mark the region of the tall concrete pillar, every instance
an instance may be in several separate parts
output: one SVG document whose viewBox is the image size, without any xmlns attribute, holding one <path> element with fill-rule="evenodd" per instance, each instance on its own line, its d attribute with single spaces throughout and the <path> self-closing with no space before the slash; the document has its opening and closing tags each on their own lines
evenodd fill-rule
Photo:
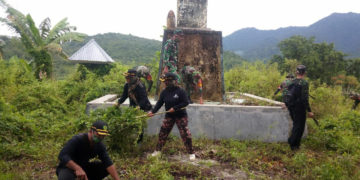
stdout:
<svg viewBox="0 0 360 180">
<path fill-rule="evenodd" d="M 163 41 L 163 47 L 166 41 L 173 36 L 173 33 L 175 29 L 181 29 L 184 35 L 178 44 L 178 56 L 177 73 L 180 74 L 185 63 L 189 63 L 193 67 L 200 72 L 203 82 L 203 97 L 204 101 L 225 101 L 225 92 L 223 68 L 222 31 L 214 31 L 208 28 L 207 27 L 207 0 L 177 0 L 178 5 L 177 14 L 177 27 L 174 29 L 172 24 L 168 23 L 168 29 L 164 30 Z M 163 70 L 163 64 L 164 48 L 161 49 L 161 59 L 159 63 L 159 78 L 162 74 Z M 164 87 L 157 79 L 156 90 L 156 94 L 155 98 L 157 98 L 160 92 Z M 199 98 L 199 94 L 195 92 L 191 94 L 191 99 L 196 103 Z M 175 18 L 169 13 L 167 22 L 171 22 Z M 184 87 L 185 86 L 182 82 L 180 85 Z"/>
<path fill-rule="evenodd" d="M 208 1 L 206 0 L 177 0 L 177 27 L 199 28 L 207 28 L 207 7 Z"/>
</svg>

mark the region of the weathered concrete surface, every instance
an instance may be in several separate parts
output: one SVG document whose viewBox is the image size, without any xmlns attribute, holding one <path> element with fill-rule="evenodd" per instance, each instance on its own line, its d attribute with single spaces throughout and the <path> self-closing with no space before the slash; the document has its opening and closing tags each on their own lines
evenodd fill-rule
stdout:
<svg viewBox="0 0 360 180">
<path fill-rule="evenodd" d="M 177 27 L 202 28 L 206 28 L 207 26 L 207 0 L 178 0 L 177 3 Z"/>
<path fill-rule="evenodd" d="M 286 142 L 291 129 L 291 120 L 287 110 L 274 106 L 248 106 L 234 105 L 192 104 L 187 107 L 187 111 L 189 116 L 189 127 L 193 137 L 206 137 L 212 139 L 223 139 L 232 138 L 242 140 L 256 140 L 268 142 Z M 153 135 L 158 134 L 165 114 L 151 117 L 148 121 L 148 126 L 146 130 L 146 134 Z M 106 108 L 115 104 L 115 102 L 103 100 L 107 98 L 114 99 L 115 95 L 108 95 L 105 97 L 89 102 L 87 106 L 87 111 L 93 110 L 99 108 Z M 173 127 L 172 133 L 179 136 L 179 133 L 177 127 Z M 158 111 L 160 112 L 164 111 L 164 107 Z M 122 105 L 128 106 L 126 102 Z M 150 101 L 154 106 L 155 102 Z"/>
<path fill-rule="evenodd" d="M 179 75 L 185 63 L 188 63 L 198 71 L 200 72 L 202 79 L 203 83 L 203 99 L 206 100 L 220 102 L 225 100 L 225 92 L 224 81 L 223 64 L 222 33 L 219 31 L 215 31 L 195 29 L 182 29 L 184 34 L 183 38 L 178 44 L 179 51 L 178 54 L 178 62 L 177 67 Z M 173 30 L 164 30 L 163 48 L 165 43 L 173 34 Z M 160 93 L 160 90 L 164 88 L 164 87 L 157 78 L 156 83 L 156 97 L 158 97 Z M 160 77 L 163 71 L 163 55 L 164 51 L 162 47 L 161 58 L 159 65 L 159 72 L 158 77 Z M 199 93 L 192 93 L 191 98 L 193 100 L 199 100 Z M 186 86 L 181 83 L 182 88 Z"/>
</svg>

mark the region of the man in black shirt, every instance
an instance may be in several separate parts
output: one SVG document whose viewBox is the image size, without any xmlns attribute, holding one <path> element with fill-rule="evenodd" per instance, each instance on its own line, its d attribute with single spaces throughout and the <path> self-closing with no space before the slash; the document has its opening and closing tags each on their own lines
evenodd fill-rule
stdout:
<svg viewBox="0 0 360 180">
<path fill-rule="evenodd" d="M 176 74 L 169 72 L 171 73 L 166 73 L 164 78 L 160 79 L 160 80 L 165 82 L 166 87 L 161 93 L 158 101 L 152 111 L 148 113 L 148 116 L 151 117 L 159 110 L 165 102 L 165 109 L 167 112 L 164 119 L 160 130 L 158 143 L 156 147 L 156 151 L 151 155 L 155 156 L 159 154 L 162 148 L 165 144 L 167 138 L 175 123 L 178 128 L 183 142 L 187 150 L 190 155 L 190 160 L 194 160 L 195 156 L 192 145 L 191 133 L 188 127 L 188 120 L 187 113 L 185 107 L 189 104 L 186 92 L 184 90 L 177 86 L 177 78 Z"/>
<path fill-rule="evenodd" d="M 304 79 L 306 72 L 306 67 L 303 65 L 298 65 L 296 72 L 296 78 L 292 82 L 290 86 L 289 84 L 287 95 L 288 97 L 286 98 L 288 102 L 286 102 L 293 124 L 290 137 L 288 138 L 288 142 L 290 146 L 291 150 L 295 150 L 299 149 L 301 141 L 302 136 L 305 128 L 306 118 L 306 112 L 308 112 L 308 116 L 313 119 L 314 114 L 311 110 L 309 103 L 309 86 L 308 82 Z"/>
<path fill-rule="evenodd" d="M 125 77 L 127 82 L 124 86 L 123 92 L 122 96 L 118 100 L 117 106 L 118 105 L 122 104 L 129 96 L 130 105 L 128 106 L 133 107 L 139 106 L 141 110 L 146 111 L 144 112 L 150 111 L 152 107 L 149 100 L 147 96 L 147 93 L 145 87 L 140 81 L 136 74 L 136 70 L 130 69 L 129 68 L 128 72 L 123 74 Z"/>
<path fill-rule="evenodd" d="M 107 124 L 102 121 L 95 121 L 92 126 L 88 133 L 83 133 L 72 137 L 65 145 L 61 151 L 58 157 L 60 161 L 56 171 L 59 180 L 69 180 L 78 178 L 84 180 L 99 179 L 103 179 L 109 174 L 116 180 L 120 179 L 113 163 L 107 153 L 105 145 L 101 142 L 105 136 L 109 135 L 107 128 Z M 102 161 L 89 162 L 89 160 L 94 158 L 97 157 Z"/>
<path fill-rule="evenodd" d="M 146 88 L 145 87 L 141 82 L 138 76 L 137 75 L 137 71 L 129 68 L 128 72 L 123 74 L 125 77 L 127 82 L 124 86 L 122 97 L 118 99 L 118 103 L 116 104 L 117 106 L 121 104 L 129 97 L 130 104 L 128 105 L 131 107 L 135 107 L 139 106 L 141 110 L 142 110 L 146 112 L 150 111 L 152 108 L 152 106 L 147 96 Z M 144 133 L 144 129 L 142 129 L 142 131 L 139 137 L 138 142 L 139 143 L 142 141 Z"/>
</svg>

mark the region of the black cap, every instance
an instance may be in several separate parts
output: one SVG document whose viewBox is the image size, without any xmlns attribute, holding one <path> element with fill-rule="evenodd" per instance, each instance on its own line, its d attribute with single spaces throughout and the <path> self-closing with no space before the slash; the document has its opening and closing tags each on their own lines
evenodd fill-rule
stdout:
<svg viewBox="0 0 360 180">
<path fill-rule="evenodd" d="M 176 74 L 169 72 L 165 74 L 165 76 L 160 78 L 160 81 L 171 80 L 177 80 L 177 78 Z"/>
<path fill-rule="evenodd" d="M 100 120 L 97 121 L 92 124 L 92 125 L 91 129 L 96 131 L 99 135 L 103 135 L 105 136 L 110 135 L 108 131 L 108 127 L 107 123 L 104 122 Z"/>
<path fill-rule="evenodd" d="M 129 69 L 127 72 L 123 73 L 123 75 L 128 77 L 129 76 L 136 76 L 136 72 L 137 74 L 136 70 L 132 69 Z"/>
<path fill-rule="evenodd" d="M 299 74 L 304 74 L 306 71 L 306 66 L 302 65 L 298 65 L 296 69 L 296 73 Z"/>
</svg>

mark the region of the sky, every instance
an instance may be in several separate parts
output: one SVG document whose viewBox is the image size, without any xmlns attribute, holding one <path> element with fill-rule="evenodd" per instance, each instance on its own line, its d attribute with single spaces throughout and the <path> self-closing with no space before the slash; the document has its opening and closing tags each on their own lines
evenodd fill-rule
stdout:
<svg viewBox="0 0 360 180">
<path fill-rule="evenodd" d="M 176 16 L 177 0 L 4 0 L 10 5 L 24 14 L 30 14 L 37 25 L 48 16 L 51 20 L 53 26 L 62 19 L 67 17 L 70 24 L 77 27 L 77 31 L 90 35 L 112 32 L 116 33 L 129 34 L 145 38 L 160 40 L 163 33 L 163 28 L 166 24 L 167 15 L 170 10 L 174 11 Z M 360 13 L 360 0 L 208 0 L 207 27 L 213 30 L 220 31 L 226 36 L 242 28 L 254 27 L 261 30 L 269 30 L 292 26 L 308 26 L 325 17 L 335 12 L 340 13 L 345 13 L 349 12 Z M 15 35 L 5 25 L 0 25 L 0 35 Z M 6 17 L 1 7 L 0 17 Z"/>
</svg>

